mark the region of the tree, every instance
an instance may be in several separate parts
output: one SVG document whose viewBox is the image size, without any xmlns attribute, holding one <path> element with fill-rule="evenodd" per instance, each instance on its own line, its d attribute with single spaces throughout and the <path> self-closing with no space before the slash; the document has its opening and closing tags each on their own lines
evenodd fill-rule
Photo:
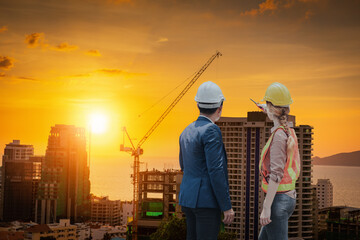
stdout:
<svg viewBox="0 0 360 240">
<path fill-rule="evenodd" d="M 160 240 L 158 239 L 165 240 L 182 240 L 186 239 L 186 222 L 184 218 L 181 219 L 174 216 L 171 217 L 171 218 L 167 220 L 163 220 L 160 225 L 156 232 L 150 235 L 150 239 L 153 240 Z"/>
<path fill-rule="evenodd" d="M 236 240 L 236 233 L 232 232 L 220 232 L 218 236 L 218 240 Z"/>
<path fill-rule="evenodd" d="M 103 240 L 111 240 L 111 238 L 110 234 L 106 232 L 103 237 Z"/>
<path fill-rule="evenodd" d="M 186 222 L 185 218 L 180 219 L 174 216 L 171 217 L 171 218 L 167 220 L 163 220 L 160 225 L 156 232 L 150 235 L 150 239 L 153 240 L 182 240 L 186 239 Z M 220 232 L 218 236 L 218 240 L 236 240 L 236 233 L 230 232 Z"/>
</svg>

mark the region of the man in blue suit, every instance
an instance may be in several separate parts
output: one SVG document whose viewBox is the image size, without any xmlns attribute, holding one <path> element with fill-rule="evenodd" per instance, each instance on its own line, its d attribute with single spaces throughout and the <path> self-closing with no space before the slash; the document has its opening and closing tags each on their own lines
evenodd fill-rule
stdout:
<svg viewBox="0 0 360 240">
<path fill-rule="evenodd" d="M 180 188 L 179 203 L 186 216 L 187 228 L 187 240 L 216 240 L 218 235 L 221 221 L 221 213 L 224 213 L 223 223 L 230 224 L 234 218 L 234 212 L 230 201 L 227 166 L 227 158 L 219 127 L 215 123 L 221 116 L 223 102 L 225 99 L 220 88 L 214 82 L 204 82 L 198 89 L 195 99 L 200 111 L 200 115 L 197 120 L 189 125 L 182 133 L 180 137 L 180 154 L 179 159 L 181 169 L 184 173 Z"/>
</svg>

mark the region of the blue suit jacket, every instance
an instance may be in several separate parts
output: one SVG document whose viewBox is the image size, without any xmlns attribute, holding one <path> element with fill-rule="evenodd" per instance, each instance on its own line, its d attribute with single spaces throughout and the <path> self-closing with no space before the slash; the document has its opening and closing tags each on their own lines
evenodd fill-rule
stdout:
<svg viewBox="0 0 360 240">
<path fill-rule="evenodd" d="M 192 208 L 217 208 L 225 211 L 232 208 L 230 198 L 228 181 L 227 162 L 227 158 L 220 129 L 217 125 L 212 123 L 209 119 L 200 115 L 198 119 L 187 127 L 182 133 L 180 137 L 180 154 L 179 159 L 181 168 L 184 173 L 180 188 L 179 205 Z"/>
</svg>

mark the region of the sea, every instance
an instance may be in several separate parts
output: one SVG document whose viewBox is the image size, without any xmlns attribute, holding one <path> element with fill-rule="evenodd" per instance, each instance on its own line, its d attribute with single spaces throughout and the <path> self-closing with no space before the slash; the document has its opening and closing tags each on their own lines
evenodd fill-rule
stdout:
<svg viewBox="0 0 360 240">
<path fill-rule="evenodd" d="M 132 200 L 133 196 L 132 184 L 131 179 L 132 169 L 128 163 L 121 162 L 115 163 L 110 164 L 101 164 L 103 163 L 92 164 L 90 177 L 91 183 L 91 192 L 97 196 L 108 196 L 112 200 Z M 347 206 L 360 208 L 360 167 L 336 166 L 314 165 L 313 170 L 312 184 L 316 184 L 318 179 L 329 179 L 333 185 L 333 206 Z M 162 170 L 164 167 L 158 167 L 157 170 Z"/>
</svg>

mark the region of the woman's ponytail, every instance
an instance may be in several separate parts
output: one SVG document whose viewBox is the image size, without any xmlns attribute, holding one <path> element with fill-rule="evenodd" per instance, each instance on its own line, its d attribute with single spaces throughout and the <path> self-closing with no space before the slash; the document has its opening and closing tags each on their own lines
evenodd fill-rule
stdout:
<svg viewBox="0 0 360 240">
<path fill-rule="evenodd" d="M 270 108 L 269 110 L 273 113 L 275 117 L 277 117 L 282 127 L 283 126 L 285 128 L 288 136 L 287 145 L 287 154 L 289 155 L 293 150 L 296 144 L 296 140 L 293 136 L 290 128 L 288 125 L 288 120 L 287 122 L 289 111 L 290 113 L 290 108 L 288 107 L 281 107 L 275 106 L 269 102 L 268 106 L 268 108 L 270 104 Z"/>
</svg>

